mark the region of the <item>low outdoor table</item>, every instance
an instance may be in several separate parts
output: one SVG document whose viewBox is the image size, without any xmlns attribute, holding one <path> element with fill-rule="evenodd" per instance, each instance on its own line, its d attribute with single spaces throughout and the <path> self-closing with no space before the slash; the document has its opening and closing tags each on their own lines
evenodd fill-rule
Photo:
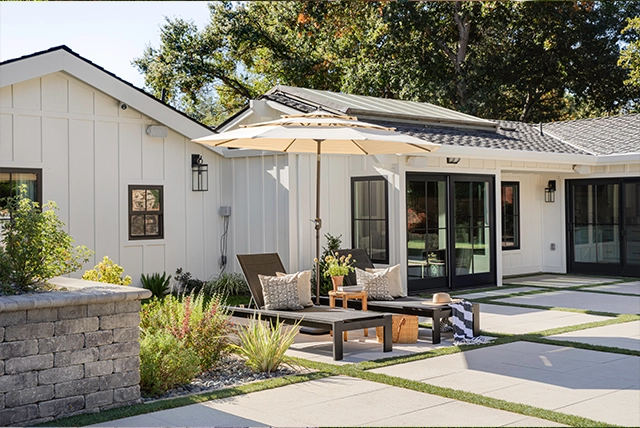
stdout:
<svg viewBox="0 0 640 428">
<path fill-rule="evenodd" d="M 384 329 L 383 352 L 392 352 L 392 314 L 388 313 L 358 311 L 339 308 L 332 308 L 325 306 L 313 306 L 296 311 L 271 311 L 263 309 L 257 309 L 230 306 L 226 307 L 233 316 L 249 318 L 259 314 L 263 320 L 273 322 L 283 322 L 289 324 L 295 324 L 299 322 L 303 326 L 326 329 L 334 331 L 333 342 L 333 360 L 343 360 L 343 348 L 342 333 L 349 331 L 368 328 L 374 328 L 382 325 Z"/>
<path fill-rule="evenodd" d="M 362 311 L 367 311 L 367 300 L 368 296 L 366 291 L 336 291 L 332 290 L 329 291 L 330 305 L 331 308 L 335 308 L 335 302 L 336 298 L 342 299 L 342 307 L 347 310 L 348 304 L 349 299 L 361 299 L 361 307 Z M 348 332 L 344 331 L 344 341 L 348 341 Z M 368 329 L 364 329 L 364 336 L 368 338 Z"/>
</svg>

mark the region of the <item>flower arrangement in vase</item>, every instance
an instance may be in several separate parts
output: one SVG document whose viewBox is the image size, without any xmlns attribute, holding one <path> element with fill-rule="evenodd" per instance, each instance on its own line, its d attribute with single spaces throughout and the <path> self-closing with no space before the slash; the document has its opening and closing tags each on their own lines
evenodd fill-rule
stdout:
<svg viewBox="0 0 640 428">
<path fill-rule="evenodd" d="M 342 286 L 344 278 L 344 276 L 355 270 L 352 265 L 355 261 L 351 254 L 340 256 L 336 251 L 335 255 L 329 255 L 325 257 L 325 269 L 324 273 L 325 277 L 331 277 L 334 291 L 338 291 L 338 287 Z"/>
</svg>

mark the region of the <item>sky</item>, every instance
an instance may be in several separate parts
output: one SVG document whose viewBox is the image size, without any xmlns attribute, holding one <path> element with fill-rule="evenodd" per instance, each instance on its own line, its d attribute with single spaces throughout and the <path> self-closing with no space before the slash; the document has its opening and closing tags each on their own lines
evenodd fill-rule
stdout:
<svg viewBox="0 0 640 428">
<path fill-rule="evenodd" d="M 160 26 L 165 22 L 164 17 L 178 17 L 195 23 L 202 30 L 209 20 L 209 10 L 206 2 L 195 1 L 191 2 L 117 2 L 0 2 L 0 62 L 41 51 L 60 45 L 66 45 L 75 52 L 110 72 L 140 88 L 144 87 L 144 78 L 131 64 L 132 60 L 141 56 L 147 44 L 158 48 L 160 41 Z"/>
</svg>

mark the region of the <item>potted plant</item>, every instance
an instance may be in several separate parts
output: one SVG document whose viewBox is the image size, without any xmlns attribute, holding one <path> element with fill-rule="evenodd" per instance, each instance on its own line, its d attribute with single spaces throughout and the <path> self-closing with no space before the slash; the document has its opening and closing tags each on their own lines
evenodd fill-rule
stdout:
<svg viewBox="0 0 640 428">
<path fill-rule="evenodd" d="M 331 277 L 334 291 L 338 291 L 338 287 L 342 287 L 344 276 L 355 270 L 352 265 L 355 261 L 351 254 L 340 256 L 337 252 L 333 255 L 329 255 L 325 257 L 325 266 L 324 277 Z"/>
</svg>

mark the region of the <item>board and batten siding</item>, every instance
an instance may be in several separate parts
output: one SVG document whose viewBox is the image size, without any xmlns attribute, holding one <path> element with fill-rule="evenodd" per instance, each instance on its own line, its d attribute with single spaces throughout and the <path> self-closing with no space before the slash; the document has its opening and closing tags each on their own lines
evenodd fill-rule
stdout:
<svg viewBox="0 0 640 428">
<path fill-rule="evenodd" d="M 54 200 L 60 208 L 58 213 L 77 245 L 84 245 L 95 251 L 95 255 L 83 268 L 91 268 L 106 255 L 122 266 L 137 286 L 141 273 L 165 272 L 172 274 L 181 266 L 198 278 L 206 279 L 219 272 L 220 244 L 223 222 L 218 213 L 223 187 L 218 173 L 224 160 L 217 154 L 169 128 L 168 138 L 150 138 L 145 131 L 149 125 L 163 125 L 131 108 L 122 111 L 118 100 L 62 72 L 59 72 L 0 88 L 0 168 L 42 168 L 43 201 Z M 164 240 L 128 240 L 128 188 L 131 184 L 164 186 Z M 191 192 L 191 153 L 203 154 L 203 161 L 209 165 L 209 192 Z M 72 275 L 80 277 L 82 270 Z"/>
</svg>

